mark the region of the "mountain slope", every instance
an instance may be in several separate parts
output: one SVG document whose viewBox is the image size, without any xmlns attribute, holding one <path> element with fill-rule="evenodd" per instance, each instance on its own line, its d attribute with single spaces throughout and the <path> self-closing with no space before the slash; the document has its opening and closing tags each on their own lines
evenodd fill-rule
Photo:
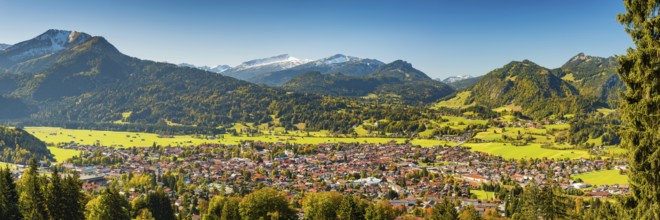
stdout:
<svg viewBox="0 0 660 220">
<path fill-rule="evenodd" d="M 44 143 L 24 130 L 4 127 L 0 127 L 0 151 L 4 153 L 0 157 L 0 161 L 5 162 L 25 164 L 32 156 L 40 160 L 45 157 L 51 160 L 53 159 L 53 155 L 49 151 Z"/>
<path fill-rule="evenodd" d="M 453 89 L 443 83 L 432 80 L 424 73 L 412 67 L 409 63 L 399 60 L 380 67 L 374 72 L 365 76 L 350 76 L 339 73 L 323 74 L 319 72 L 314 72 L 298 75 L 281 87 L 291 91 L 329 95 L 353 97 L 365 96 L 371 94 L 375 94 L 381 97 L 395 97 L 400 100 L 409 103 L 427 102 L 432 102 L 453 92 Z"/>
<path fill-rule="evenodd" d="M 337 73 L 341 73 L 345 75 L 356 76 L 362 76 L 374 72 L 376 69 L 385 64 L 377 60 L 369 59 L 364 59 L 338 54 L 333 56 L 321 59 L 283 70 L 259 75 L 248 79 L 248 81 L 259 84 L 265 84 L 271 86 L 279 86 L 289 81 L 298 75 L 311 72 L 318 72 L 322 74 Z"/>
<path fill-rule="evenodd" d="M 558 72 L 560 77 L 577 88 L 580 92 L 580 95 L 598 98 L 602 101 L 613 103 L 613 101 L 618 99 L 618 91 L 626 89 L 616 72 L 618 65 L 614 57 L 603 58 L 601 57 L 587 56 L 581 53 L 571 59 L 562 66 Z"/>
<path fill-rule="evenodd" d="M 4 44 L 0 43 L 0 50 L 3 50 L 11 46 L 12 45 L 6 44 Z"/>
<path fill-rule="evenodd" d="M 178 64 L 178 66 L 182 67 L 186 67 L 195 68 L 206 71 L 218 73 L 221 73 L 227 70 L 231 69 L 231 67 L 227 65 L 217 65 L 212 67 L 206 66 L 196 66 L 192 64 L 185 63 Z"/>
<path fill-rule="evenodd" d="M 563 115 L 565 113 L 586 110 L 583 105 L 587 105 L 588 101 L 583 100 L 578 96 L 579 92 L 573 86 L 559 78 L 554 71 L 540 66 L 528 60 L 520 62 L 512 62 L 485 75 L 471 90 L 472 94 L 470 99 L 480 105 L 488 106 L 493 108 L 510 104 L 514 105 L 521 106 L 524 114 L 534 117 L 543 117 L 555 114 Z"/>
</svg>

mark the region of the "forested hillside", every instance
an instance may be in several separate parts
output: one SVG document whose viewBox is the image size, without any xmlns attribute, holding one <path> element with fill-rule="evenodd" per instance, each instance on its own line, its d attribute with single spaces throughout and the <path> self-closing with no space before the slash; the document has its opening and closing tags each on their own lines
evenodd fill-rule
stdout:
<svg viewBox="0 0 660 220">
<path fill-rule="evenodd" d="M 319 72 L 313 72 L 297 76 L 282 86 L 284 89 L 298 92 L 337 96 L 358 97 L 366 96 L 371 94 L 376 95 L 378 99 L 395 100 L 399 100 L 409 104 L 428 103 L 433 102 L 452 93 L 454 90 L 442 82 L 434 81 L 424 73 L 412 67 L 412 65 L 404 61 L 398 60 L 380 67 L 372 73 L 364 76 L 350 76 L 339 73 L 331 74 L 322 74 Z"/>
<path fill-rule="evenodd" d="M 25 164 L 29 158 L 34 157 L 41 159 L 44 158 L 52 160 L 53 156 L 46 147 L 45 143 L 28 133 L 20 129 L 15 129 L 4 127 L 0 127 L 0 161 L 14 163 Z"/>
</svg>

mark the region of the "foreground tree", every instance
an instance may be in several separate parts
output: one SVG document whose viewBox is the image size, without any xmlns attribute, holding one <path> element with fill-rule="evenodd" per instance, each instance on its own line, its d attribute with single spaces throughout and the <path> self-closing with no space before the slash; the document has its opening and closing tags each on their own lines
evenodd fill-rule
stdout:
<svg viewBox="0 0 660 220">
<path fill-rule="evenodd" d="M 271 188 L 264 188 L 254 192 L 244 197 L 239 206 L 239 212 L 243 220 L 260 219 L 292 219 L 296 217 L 294 211 L 289 206 L 285 195 L 282 193 Z"/>
<path fill-rule="evenodd" d="M 631 192 L 634 201 L 626 205 L 633 208 L 633 219 L 660 219 L 660 163 L 660 100 L 660 50 L 660 17 L 658 17 L 660 8 L 660 0 L 624 0 L 626 12 L 618 16 L 619 22 L 625 26 L 625 30 L 632 38 L 635 48 L 629 48 L 626 55 L 618 57 L 619 66 L 618 73 L 627 88 L 621 99 L 621 106 L 622 120 L 625 124 L 621 132 L 621 145 L 629 149 L 629 159 L 630 165 L 629 172 Z"/>
<path fill-rule="evenodd" d="M 86 206 L 86 219 L 107 220 L 127 220 L 131 219 L 130 212 L 129 214 L 130 207 L 129 203 L 124 196 L 120 195 L 117 189 L 113 187 L 109 187 L 104 190 L 98 197 L 89 201 Z"/>
<path fill-rule="evenodd" d="M 328 220 L 337 219 L 337 211 L 338 211 L 343 198 L 343 196 L 337 192 L 323 192 L 319 193 L 308 193 L 303 200 L 302 207 L 305 213 L 304 219 L 313 219 Z"/>
<path fill-rule="evenodd" d="M 19 201 L 19 197 L 14 180 L 11 173 L 10 169 L 8 168 L 0 169 L 0 216 L 2 216 L 2 219 L 11 220 L 19 220 L 23 218 L 19 210 L 18 201 Z"/>
<path fill-rule="evenodd" d="M 457 212 L 453 203 L 445 199 L 443 199 L 443 201 L 433 206 L 431 212 L 427 218 L 427 219 L 432 220 L 440 220 L 453 219 L 457 219 L 458 217 L 458 212 Z"/>
<path fill-rule="evenodd" d="M 67 211 L 65 207 L 66 203 L 65 198 L 66 200 L 62 179 L 60 175 L 57 166 L 52 170 L 50 181 L 46 188 L 46 196 L 48 209 L 50 218 L 56 220 L 60 220 L 69 219 Z"/>
<path fill-rule="evenodd" d="M 343 200 L 342 200 L 338 210 L 337 211 L 337 215 L 338 219 L 345 220 L 359 220 L 364 219 L 365 211 L 363 206 L 359 202 L 356 198 L 349 194 L 349 195 L 344 196 Z"/>
<path fill-rule="evenodd" d="M 481 218 L 481 217 L 475 207 L 471 205 L 467 205 L 469 206 L 464 207 L 458 215 L 458 219 L 461 220 L 480 220 Z"/>
<path fill-rule="evenodd" d="M 158 220 L 175 220 L 174 210 L 172 207 L 169 197 L 166 194 L 162 189 L 159 189 L 155 192 L 151 192 L 147 194 L 146 201 L 146 206 L 151 213 L 154 218 Z"/>
<path fill-rule="evenodd" d="M 83 191 L 82 184 L 80 177 L 78 173 L 74 173 L 73 175 L 69 175 L 63 179 L 63 188 L 65 197 L 63 201 L 65 204 L 64 209 L 64 213 L 67 213 L 67 219 L 72 220 L 85 220 L 85 204 L 87 203 L 87 199 L 86 195 Z"/>
<path fill-rule="evenodd" d="M 19 206 L 24 219 L 48 219 L 48 215 L 46 202 L 42 187 L 42 182 L 44 181 L 37 172 L 37 164 L 36 159 L 32 158 L 29 163 L 29 167 L 23 174 L 20 180 L 20 187 Z"/>
</svg>

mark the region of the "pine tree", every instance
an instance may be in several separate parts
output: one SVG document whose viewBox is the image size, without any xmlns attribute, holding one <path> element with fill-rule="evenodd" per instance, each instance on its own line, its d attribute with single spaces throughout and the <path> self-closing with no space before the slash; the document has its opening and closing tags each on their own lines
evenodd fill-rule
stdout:
<svg viewBox="0 0 660 220">
<path fill-rule="evenodd" d="M 85 218 L 84 214 L 85 210 L 86 198 L 82 188 L 82 183 L 77 172 L 72 175 L 67 176 L 63 180 L 63 187 L 64 195 L 63 203 L 65 204 L 63 208 L 65 210 L 62 212 L 66 213 L 66 219 L 71 220 L 84 220 Z"/>
<path fill-rule="evenodd" d="M 63 185 L 62 180 L 57 167 L 54 167 L 52 172 L 51 179 L 47 186 L 46 191 L 46 203 L 48 207 L 50 218 L 56 220 L 60 220 L 69 219 L 67 211 L 65 207 L 66 203 L 65 193 Z"/>
<path fill-rule="evenodd" d="M 149 210 L 152 214 L 155 219 L 160 220 L 174 220 L 175 218 L 174 212 L 169 198 L 162 189 L 159 189 L 155 192 L 151 192 L 147 194 L 146 201 L 146 205 Z"/>
<path fill-rule="evenodd" d="M 18 220 L 23 219 L 19 209 L 18 205 L 19 197 L 13 177 L 12 177 L 10 169 L 8 168 L 0 169 L 0 207 L 2 219 L 11 220 Z"/>
<path fill-rule="evenodd" d="M 626 55 L 619 56 L 617 60 L 620 66 L 617 72 L 627 88 L 621 99 L 620 109 L 624 128 L 621 132 L 621 145 L 629 149 L 629 176 L 631 192 L 635 204 L 627 204 L 635 209 L 632 218 L 641 219 L 660 219 L 660 163 L 660 101 L 660 51 L 660 19 L 659 15 L 660 1 L 656 0 L 624 0 L 626 12 L 618 15 L 618 19 L 632 39 L 636 48 L 629 48 Z"/>
<path fill-rule="evenodd" d="M 129 211 L 130 207 L 129 203 L 124 196 L 120 195 L 117 189 L 113 187 L 109 187 L 104 190 L 98 197 L 89 201 L 86 206 L 86 219 L 107 220 L 130 220 L 131 218 Z"/>
<path fill-rule="evenodd" d="M 344 195 L 343 201 L 342 199 L 338 212 L 337 210 L 337 215 L 338 219 L 343 220 L 357 220 L 364 219 L 364 214 L 365 216 L 364 209 L 358 203 L 355 198 L 351 195 L 350 194 L 345 196 Z"/>
<path fill-rule="evenodd" d="M 29 167 L 23 174 L 20 181 L 20 187 L 19 206 L 24 219 L 28 219 L 39 220 L 48 218 L 47 206 L 45 202 L 46 201 L 43 193 L 42 184 L 43 180 L 39 176 L 37 172 L 37 164 L 36 159 L 32 158 L 29 163 Z"/>
<path fill-rule="evenodd" d="M 229 198 L 224 204 L 222 210 L 221 220 L 240 220 L 241 218 L 239 211 L 240 198 Z"/>
</svg>

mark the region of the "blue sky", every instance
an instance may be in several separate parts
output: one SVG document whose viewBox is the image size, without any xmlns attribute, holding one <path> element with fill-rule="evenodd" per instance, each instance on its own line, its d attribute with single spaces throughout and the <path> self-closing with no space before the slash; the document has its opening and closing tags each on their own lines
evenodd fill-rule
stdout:
<svg viewBox="0 0 660 220">
<path fill-rule="evenodd" d="M 482 75 L 511 61 L 527 59 L 550 68 L 558 67 L 579 52 L 599 56 L 622 54 L 632 43 L 615 17 L 624 10 L 620 0 L 557 0 L 549 1 L 507 0 L 415 1 L 409 0 L 353 1 L 254 1 L 40 1 L 22 0 L 0 2 L 0 43 L 13 44 L 33 37 L 49 29 L 79 30 L 97 36 L 104 36 L 122 52 L 139 58 L 176 63 L 186 62 L 198 65 L 239 64 L 243 61 L 287 53 L 297 58 L 318 59 L 339 53 L 389 62 L 399 59 L 406 60 L 432 77 L 442 78 L 459 74 Z"/>
</svg>

